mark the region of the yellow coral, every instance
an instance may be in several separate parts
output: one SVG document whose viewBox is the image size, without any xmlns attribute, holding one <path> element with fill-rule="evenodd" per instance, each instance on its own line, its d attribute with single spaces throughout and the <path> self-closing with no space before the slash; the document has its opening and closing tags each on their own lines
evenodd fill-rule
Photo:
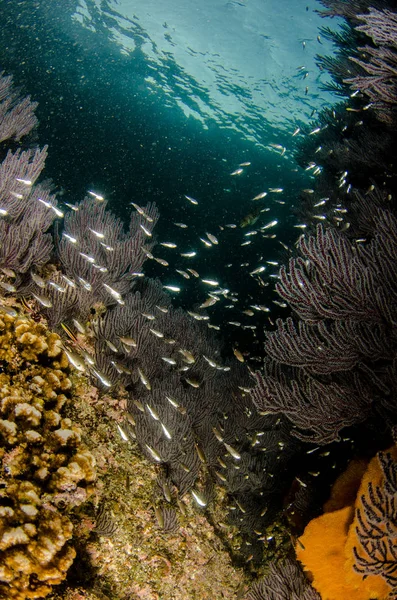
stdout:
<svg viewBox="0 0 397 600">
<path fill-rule="evenodd" d="M 24 316 L 13 317 L 1 314 L 0 319 L 0 358 L 5 364 L 4 372 L 0 374 L 0 465 L 2 474 L 0 480 L 0 597 L 21 600 L 45 597 L 51 590 L 51 586 L 62 581 L 75 556 L 75 551 L 70 542 L 74 530 L 68 515 L 59 513 L 59 506 L 66 512 L 84 501 L 91 492 L 95 476 L 95 459 L 82 443 L 80 431 L 69 419 L 62 417 L 61 410 L 72 387 L 67 374 L 67 362 L 61 348 L 59 336 L 48 332 L 45 327 Z"/>
</svg>

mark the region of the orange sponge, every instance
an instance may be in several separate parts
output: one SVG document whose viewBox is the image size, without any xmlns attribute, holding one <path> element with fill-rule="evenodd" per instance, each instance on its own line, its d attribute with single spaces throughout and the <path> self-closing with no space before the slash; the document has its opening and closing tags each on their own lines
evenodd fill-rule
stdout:
<svg viewBox="0 0 397 600">
<path fill-rule="evenodd" d="M 370 575 L 365 578 L 354 569 L 355 559 L 353 547 L 357 548 L 360 554 L 366 554 L 360 551 L 361 545 L 356 533 L 356 512 L 359 507 L 364 516 L 362 498 L 364 494 L 368 502 L 368 483 L 372 482 L 372 486 L 383 486 L 384 478 L 378 458 L 374 457 L 371 461 L 361 480 L 355 501 L 353 490 L 357 490 L 359 479 L 365 468 L 365 462 L 356 462 L 351 465 L 335 485 L 330 499 L 324 508 L 328 511 L 308 524 L 303 535 L 299 538 L 296 548 L 297 557 L 309 574 L 313 586 L 321 594 L 322 600 L 386 600 L 391 589 L 385 580 L 381 575 Z M 397 454 L 394 446 L 392 452 L 395 459 Z"/>
</svg>

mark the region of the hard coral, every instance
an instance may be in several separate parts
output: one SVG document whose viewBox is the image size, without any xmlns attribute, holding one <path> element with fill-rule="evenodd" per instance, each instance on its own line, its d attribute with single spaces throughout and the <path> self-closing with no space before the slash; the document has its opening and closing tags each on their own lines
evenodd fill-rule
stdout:
<svg viewBox="0 0 397 600">
<path fill-rule="evenodd" d="M 62 351 L 59 336 L 48 331 L 44 325 L 25 317 L 0 314 L 0 358 L 2 369 L 0 378 L 0 597 L 21 600 L 28 598 L 44 598 L 51 590 L 51 586 L 62 581 L 75 556 L 75 551 L 71 544 L 73 525 L 67 513 L 85 500 L 91 492 L 95 478 L 95 459 L 82 443 L 79 429 L 68 419 L 62 417 L 62 408 L 71 392 L 72 385 L 67 375 L 67 361 Z"/>
</svg>

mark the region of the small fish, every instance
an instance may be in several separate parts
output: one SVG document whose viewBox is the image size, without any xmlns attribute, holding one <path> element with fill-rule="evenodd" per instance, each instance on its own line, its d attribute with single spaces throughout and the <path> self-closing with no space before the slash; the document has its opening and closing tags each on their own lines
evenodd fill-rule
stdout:
<svg viewBox="0 0 397 600">
<path fill-rule="evenodd" d="M 168 313 L 168 308 L 157 305 L 155 305 L 157 309 L 164 313 Z"/>
<path fill-rule="evenodd" d="M 242 354 L 237 348 L 233 348 L 233 352 L 236 358 L 241 362 L 245 362 L 244 356 Z"/>
<path fill-rule="evenodd" d="M 139 367 L 137 368 L 140 379 L 142 383 L 149 391 L 151 390 L 151 386 L 150 383 L 141 369 Z"/>
<path fill-rule="evenodd" d="M 262 273 L 266 268 L 265 266 L 261 266 L 257 268 L 256 269 L 249 273 L 251 276 Z"/>
<path fill-rule="evenodd" d="M 283 188 L 269 188 L 269 192 L 276 193 L 281 193 L 283 192 Z"/>
<path fill-rule="evenodd" d="M 207 285 L 216 287 L 219 286 L 219 282 L 215 281 L 217 280 L 205 279 L 201 279 L 201 281 Z"/>
<path fill-rule="evenodd" d="M 186 224 L 182 223 L 174 222 L 174 225 L 180 228 L 184 229 L 188 227 Z"/>
<path fill-rule="evenodd" d="M 66 291 L 66 287 L 64 287 L 55 282 L 51 281 L 49 281 L 48 284 L 49 286 L 53 287 L 56 291 L 60 293 L 64 293 Z"/>
<path fill-rule="evenodd" d="M 172 365 L 173 366 L 177 364 L 177 362 L 175 360 L 168 357 L 161 357 L 162 360 L 168 364 Z"/>
<path fill-rule="evenodd" d="M 254 201 L 259 200 L 267 196 L 267 192 L 261 192 L 252 199 Z"/>
<path fill-rule="evenodd" d="M 121 437 L 123 441 L 129 441 L 129 439 L 125 432 L 119 424 L 117 424 L 117 426 L 120 436 Z"/>
<path fill-rule="evenodd" d="M 36 299 L 36 301 L 44 307 L 50 308 L 52 307 L 52 303 L 50 299 L 48 297 L 41 295 L 36 295 L 36 294 L 32 292 L 32 296 Z"/>
<path fill-rule="evenodd" d="M 206 464 L 206 458 L 205 454 L 203 450 L 199 444 L 195 442 L 195 448 L 198 456 L 200 460 L 203 464 Z"/>
<path fill-rule="evenodd" d="M 153 223 L 153 218 L 152 218 L 138 205 L 132 202 L 130 204 L 136 209 L 139 214 L 145 218 L 148 222 Z"/>
<path fill-rule="evenodd" d="M 231 446 L 225 442 L 224 441 L 224 445 L 227 451 L 234 459 L 239 460 L 241 459 L 241 455 Z"/>
<path fill-rule="evenodd" d="M 320 132 L 322 130 L 320 129 L 322 128 L 318 127 L 316 128 L 310 132 L 309 131 L 309 135 L 314 135 Z"/>
<path fill-rule="evenodd" d="M 46 285 L 46 283 L 44 279 L 35 273 L 36 272 L 31 271 L 30 274 L 34 283 L 40 287 L 40 288 L 44 288 Z"/>
<path fill-rule="evenodd" d="M 190 279 L 190 275 L 184 271 L 183 270 L 175 269 L 176 272 L 181 275 L 186 279 Z"/>
<path fill-rule="evenodd" d="M 136 348 L 137 347 L 137 343 L 136 342 L 133 338 L 124 336 L 119 336 L 119 340 L 126 346 L 128 347 L 132 347 Z"/>
<path fill-rule="evenodd" d="M 16 178 L 16 182 L 17 181 L 27 186 L 29 186 L 33 185 L 33 182 L 30 180 L 23 179 L 19 178 Z"/>
<path fill-rule="evenodd" d="M 215 472 L 218 477 L 222 482 L 226 482 L 227 480 L 227 479 L 223 474 L 216 470 L 215 471 Z"/>
<path fill-rule="evenodd" d="M 188 314 L 198 321 L 200 321 L 209 320 L 209 316 L 205 315 L 204 315 L 190 311 L 187 311 Z"/>
<path fill-rule="evenodd" d="M 191 258 L 195 256 L 196 256 L 197 253 L 195 251 L 191 251 L 191 252 L 182 253 L 179 255 L 185 258 Z"/>
<path fill-rule="evenodd" d="M 91 368 L 91 372 L 96 376 L 105 387 L 111 387 L 112 385 L 112 383 L 107 379 L 105 375 L 95 369 Z"/>
<path fill-rule="evenodd" d="M 89 194 L 96 200 L 100 202 L 102 202 L 104 201 L 104 197 L 92 191 L 88 191 L 88 195 Z"/>
<path fill-rule="evenodd" d="M 212 306 L 218 301 L 219 301 L 219 298 L 212 296 L 211 296 L 208 298 L 198 307 L 201 308 L 206 308 Z"/>
<path fill-rule="evenodd" d="M 118 353 L 119 351 L 117 347 L 109 340 L 106 339 L 104 340 L 106 344 L 112 352 Z"/>
<path fill-rule="evenodd" d="M 184 195 L 185 198 L 194 205 L 198 205 L 198 201 L 191 197 L 187 195 Z"/>
<path fill-rule="evenodd" d="M 51 204 L 51 208 L 57 217 L 61 218 L 64 217 L 64 213 L 56 207 L 52 205 Z"/>
<path fill-rule="evenodd" d="M 198 278 L 200 277 L 199 273 L 195 270 L 190 268 L 187 268 L 187 272 L 188 270 L 194 277 Z"/>
<path fill-rule="evenodd" d="M 1 311 L 11 317 L 17 317 L 18 315 L 17 311 L 11 307 L 2 305 L 0 305 L 0 311 Z"/>
<path fill-rule="evenodd" d="M 80 277 L 78 277 L 78 279 L 83 286 L 87 291 L 91 291 L 92 289 L 92 285 L 88 282 L 82 278 Z"/>
<path fill-rule="evenodd" d="M 162 246 L 168 248 L 173 248 L 171 249 L 177 248 L 177 245 L 173 243 L 169 242 L 164 242 L 159 244 Z"/>
<path fill-rule="evenodd" d="M 176 293 L 181 291 L 181 288 L 176 286 L 170 285 L 164 285 L 163 288 Z"/>
<path fill-rule="evenodd" d="M 240 223 L 240 227 L 243 228 L 254 225 L 258 220 L 260 216 L 263 211 L 263 209 L 262 205 L 258 205 L 243 218 Z"/>
<path fill-rule="evenodd" d="M 157 330 L 153 329 L 150 328 L 149 331 L 154 335 L 159 338 L 163 338 L 164 336 L 165 335 L 161 332 Z"/>
<path fill-rule="evenodd" d="M 95 258 L 84 253 L 80 252 L 79 251 L 80 256 L 81 256 L 86 260 L 92 264 L 95 263 Z"/>
<path fill-rule="evenodd" d="M 145 317 L 147 319 L 151 321 L 156 319 L 155 315 L 151 314 L 152 313 L 141 312 L 141 315 Z"/>
<path fill-rule="evenodd" d="M 104 234 L 97 231 L 93 229 L 89 228 L 88 228 L 96 237 L 100 239 L 104 239 Z"/>
<path fill-rule="evenodd" d="M 169 263 L 165 260 L 161 258 L 155 257 L 153 257 L 155 261 L 162 265 L 163 266 L 168 267 L 169 265 Z"/>
<path fill-rule="evenodd" d="M 207 506 L 207 502 L 206 502 L 205 498 L 196 491 L 195 490 L 191 490 L 191 493 L 193 497 L 196 502 L 200 507 L 204 507 Z"/>
<path fill-rule="evenodd" d="M 163 432 L 167 439 L 172 439 L 172 436 L 170 432 L 164 424 L 160 422 Z M 171 501 L 170 499 L 169 501 Z"/>
<path fill-rule="evenodd" d="M 120 293 L 111 287 L 107 284 L 103 284 L 103 287 L 111 294 L 113 298 L 115 298 L 117 302 L 121 305 L 124 305 L 125 303 Z"/>
<path fill-rule="evenodd" d="M 237 225 L 232 223 L 233 224 L 226 224 L 225 227 L 232 229 L 238 228 L 237 227 Z"/>
<path fill-rule="evenodd" d="M 67 358 L 70 364 L 74 367 L 81 372 L 85 372 L 86 370 L 85 362 L 84 361 L 79 354 L 76 353 L 68 350 L 69 349 L 64 348 L 64 351 Z"/>
<path fill-rule="evenodd" d="M 232 176 L 237 176 L 242 174 L 243 172 L 243 168 L 239 167 L 230 174 Z"/>
<path fill-rule="evenodd" d="M 146 407 L 150 415 L 154 420 L 159 421 L 160 418 L 156 410 L 148 404 L 146 402 Z"/>
<path fill-rule="evenodd" d="M 119 374 L 126 374 L 130 375 L 132 374 L 131 370 L 127 369 L 123 364 L 117 361 L 113 360 L 110 360 L 111 363 Z"/>
<path fill-rule="evenodd" d="M 251 165 L 251 162 L 242 162 L 244 163 L 240 163 L 239 166 L 240 167 L 246 167 Z"/>
<path fill-rule="evenodd" d="M 7 277 L 14 278 L 16 277 L 16 273 L 11 269 L 7 267 L 3 267 L 0 269 Z"/>
<path fill-rule="evenodd" d="M 278 224 L 278 220 L 273 220 L 266 225 L 261 228 L 261 230 L 266 230 L 275 226 Z"/>
<path fill-rule="evenodd" d="M 180 408 L 180 404 L 174 399 L 166 395 L 165 397 L 169 402 L 175 409 L 179 409 Z"/>
<path fill-rule="evenodd" d="M 142 224 L 139 225 L 141 229 L 142 229 L 146 236 L 151 237 L 152 237 L 152 233 Z"/>
<path fill-rule="evenodd" d="M 218 240 L 213 234 L 206 232 L 206 234 L 208 238 L 213 244 L 217 245 L 219 243 Z"/>
<path fill-rule="evenodd" d="M 0 216 L 6 216 L 8 213 L 8 211 L 4 209 L 0 208 Z"/>
<path fill-rule="evenodd" d="M 155 507 L 155 516 L 159 527 L 162 529 L 164 528 L 164 514 L 160 507 Z"/>
<path fill-rule="evenodd" d="M 298 126 L 293 133 L 292 135 L 293 137 L 299 134 L 300 133 L 300 129 Z"/>
<path fill-rule="evenodd" d="M 77 243 L 77 239 L 70 235 L 64 232 L 62 232 L 62 235 L 69 241 L 74 244 Z"/>
<path fill-rule="evenodd" d="M 191 352 L 185 349 L 182 349 L 182 348 L 177 351 L 181 354 L 182 354 L 184 362 L 188 363 L 186 364 L 191 364 L 195 363 L 195 358 Z"/>
<path fill-rule="evenodd" d="M 6 291 L 11 293 L 16 292 L 16 288 L 14 285 L 7 282 L 1 281 L 0 284 L 1 287 Z"/>
<path fill-rule="evenodd" d="M 152 448 L 152 447 L 145 443 L 145 445 L 149 453 L 153 459 L 157 462 L 162 462 L 161 456 L 159 455 L 157 451 Z"/>
<path fill-rule="evenodd" d="M 216 362 L 204 355 L 203 356 L 203 357 L 210 366 L 214 368 L 217 368 L 218 366 Z"/>
<path fill-rule="evenodd" d="M 212 247 L 212 243 L 210 241 L 200 237 L 201 238 L 199 238 L 206 247 Z"/>
<path fill-rule="evenodd" d="M 72 210 L 76 212 L 79 210 L 78 206 L 76 206 L 66 202 L 64 202 L 65 206 L 66 206 Z"/>
<path fill-rule="evenodd" d="M 200 387 L 201 383 L 201 382 L 194 378 L 186 378 L 185 381 L 191 386 L 196 389 Z"/>
</svg>

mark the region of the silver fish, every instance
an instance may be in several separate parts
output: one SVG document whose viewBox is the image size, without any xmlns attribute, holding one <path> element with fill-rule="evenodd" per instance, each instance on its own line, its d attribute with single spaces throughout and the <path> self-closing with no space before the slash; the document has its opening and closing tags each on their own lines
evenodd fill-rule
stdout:
<svg viewBox="0 0 397 600">
<path fill-rule="evenodd" d="M 44 307 L 50 308 L 52 307 L 52 303 L 50 299 L 48 297 L 41 295 L 36 295 L 36 294 L 32 292 L 32 296 L 36 299 L 36 301 Z"/>
<path fill-rule="evenodd" d="M 142 383 L 149 391 L 151 390 L 151 386 L 149 381 L 141 369 L 139 367 L 137 368 L 140 379 Z"/>
</svg>

